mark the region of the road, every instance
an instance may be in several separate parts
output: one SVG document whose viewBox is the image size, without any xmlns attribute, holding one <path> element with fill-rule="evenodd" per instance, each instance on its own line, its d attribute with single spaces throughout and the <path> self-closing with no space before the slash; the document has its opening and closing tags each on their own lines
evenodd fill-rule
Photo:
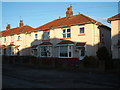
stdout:
<svg viewBox="0 0 120 90">
<path fill-rule="evenodd" d="M 119 86 L 119 75 L 115 74 L 102 74 L 86 72 L 79 72 L 63 70 L 47 69 L 36 68 L 28 67 L 21 65 L 3 64 L 3 68 L 2 73 L 3 71 L 2 82 L 2 88 L 118 88 Z"/>
</svg>

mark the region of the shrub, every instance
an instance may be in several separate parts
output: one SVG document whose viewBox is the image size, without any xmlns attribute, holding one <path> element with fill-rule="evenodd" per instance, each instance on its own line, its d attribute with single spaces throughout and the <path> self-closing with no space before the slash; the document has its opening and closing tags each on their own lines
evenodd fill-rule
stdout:
<svg viewBox="0 0 120 90">
<path fill-rule="evenodd" d="M 86 67 L 98 67 L 98 61 L 95 57 L 91 56 L 86 56 L 83 60 L 83 65 Z"/>
<path fill-rule="evenodd" d="M 104 47 L 100 47 L 96 53 L 99 60 L 104 60 L 105 61 L 110 60 L 110 55 L 106 47 L 102 46 Z"/>
</svg>

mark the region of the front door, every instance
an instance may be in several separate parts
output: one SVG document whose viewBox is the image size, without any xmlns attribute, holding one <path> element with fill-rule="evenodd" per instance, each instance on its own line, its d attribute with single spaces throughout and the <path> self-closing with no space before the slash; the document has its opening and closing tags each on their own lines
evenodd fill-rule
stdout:
<svg viewBox="0 0 120 90">
<path fill-rule="evenodd" d="M 83 60 L 85 56 L 85 48 L 81 48 L 79 51 L 79 60 Z"/>
</svg>

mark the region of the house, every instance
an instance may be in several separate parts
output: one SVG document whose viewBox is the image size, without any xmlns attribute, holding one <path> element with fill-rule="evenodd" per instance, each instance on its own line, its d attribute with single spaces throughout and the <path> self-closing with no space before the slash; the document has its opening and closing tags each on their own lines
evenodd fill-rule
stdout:
<svg viewBox="0 0 120 90">
<path fill-rule="evenodd" d="M 120 59 L 120 13 L 116 15 L 109 18 L 108 17 L 108 22 L 112 24 L 111 25 L 112 29 L 111 28 L 112 34 L 112 43 L 111 47 L 112 51 L 112 58 L 115 59 Z"/>
<path fill-rule="evenodd" d="M 19 48 L 20 48 L 19 51 L 20 55 L 32 55 L 38 57 L 47 57 L 66 58 L 78 58 L 81 60 L 86 56 L 96 56 L 96 52 L 100 46 L 106 46 L 110 53 L 111 43 L 111 30 L 110 28 L 95 20 L 85 15 L 81 14 L 74 15 L 72 10 L 72 6 L 71 5 L 68 9 L 67 7 L 66 16 L 62 18 L 59 18 L 41 26 L 37 28 L 33 29 L 33 28 L 29 26 L 25 26 L 19 27 L 15 30 L 10 29 L 8 30 L 2 31 L 2 45 L 9 46 L 9 45 L 13 46 L 13 44 Z M 20 36 L 21 41 L 18 45 L 17 42 L 18 41 L 10 41 L 10 39 L 6 39 L 12 37 L 12 36 L 19 39 L 18 35 L 19 36 Z M 29 27 L 29 29 L 26 29 L 23 27 Z M 16 54 L 14 51 L 14 55 L 16 55 Z M 25 29 L 21 29 L 21 28 L 23 28 Z"/>
<path fill-rule="evenodd" d="M 28 33 L 29 31 L 33 29 L 33 28 L 28 25 L 24 25 L 24 24 L 23 20 L 20 20 L 19 27 L 13 28 L 12 29 L 9 23 L 6 27 L 6 30 L 2 31 L 1 34 L 2 32 L 1 40 L 1 44 L 0 46 L 2 50 L 0 51 L 2 51 L 2 55 L 12 56 L 10 55 L 14 56 L 15 55 L 22 55 L 20 56 L 24 55 L 28 55 L 30 54 L 26 51 L 23 52 L 22 50 L 25 48 L 27 48 L 31 46 L 30 42 L 31 43 L 30 41 L 29 43 L 28 37 L 30 40 L 30 35 Z"/>
</svg>

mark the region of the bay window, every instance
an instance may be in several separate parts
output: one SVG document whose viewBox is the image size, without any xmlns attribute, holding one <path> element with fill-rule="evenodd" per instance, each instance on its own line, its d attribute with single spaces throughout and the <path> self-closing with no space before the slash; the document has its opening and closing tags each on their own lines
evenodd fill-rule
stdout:
<svg viewBox="0 0 120 90">
<path fill-rule="evenodd" d="M 60 57 L 64 57 L 62 58 L 67 57 L 65 58 L 69 57 L 67 58 L 72 57 L 72 46 L 60 46 L 59 49 L 60 53 Z"/>
<path fill-rule="evenodd" d="M 51 55 L 51 47 L 49 46 L 42 46 L 41 49 L 41 57 L 50 57 Z"/>
</svg>

